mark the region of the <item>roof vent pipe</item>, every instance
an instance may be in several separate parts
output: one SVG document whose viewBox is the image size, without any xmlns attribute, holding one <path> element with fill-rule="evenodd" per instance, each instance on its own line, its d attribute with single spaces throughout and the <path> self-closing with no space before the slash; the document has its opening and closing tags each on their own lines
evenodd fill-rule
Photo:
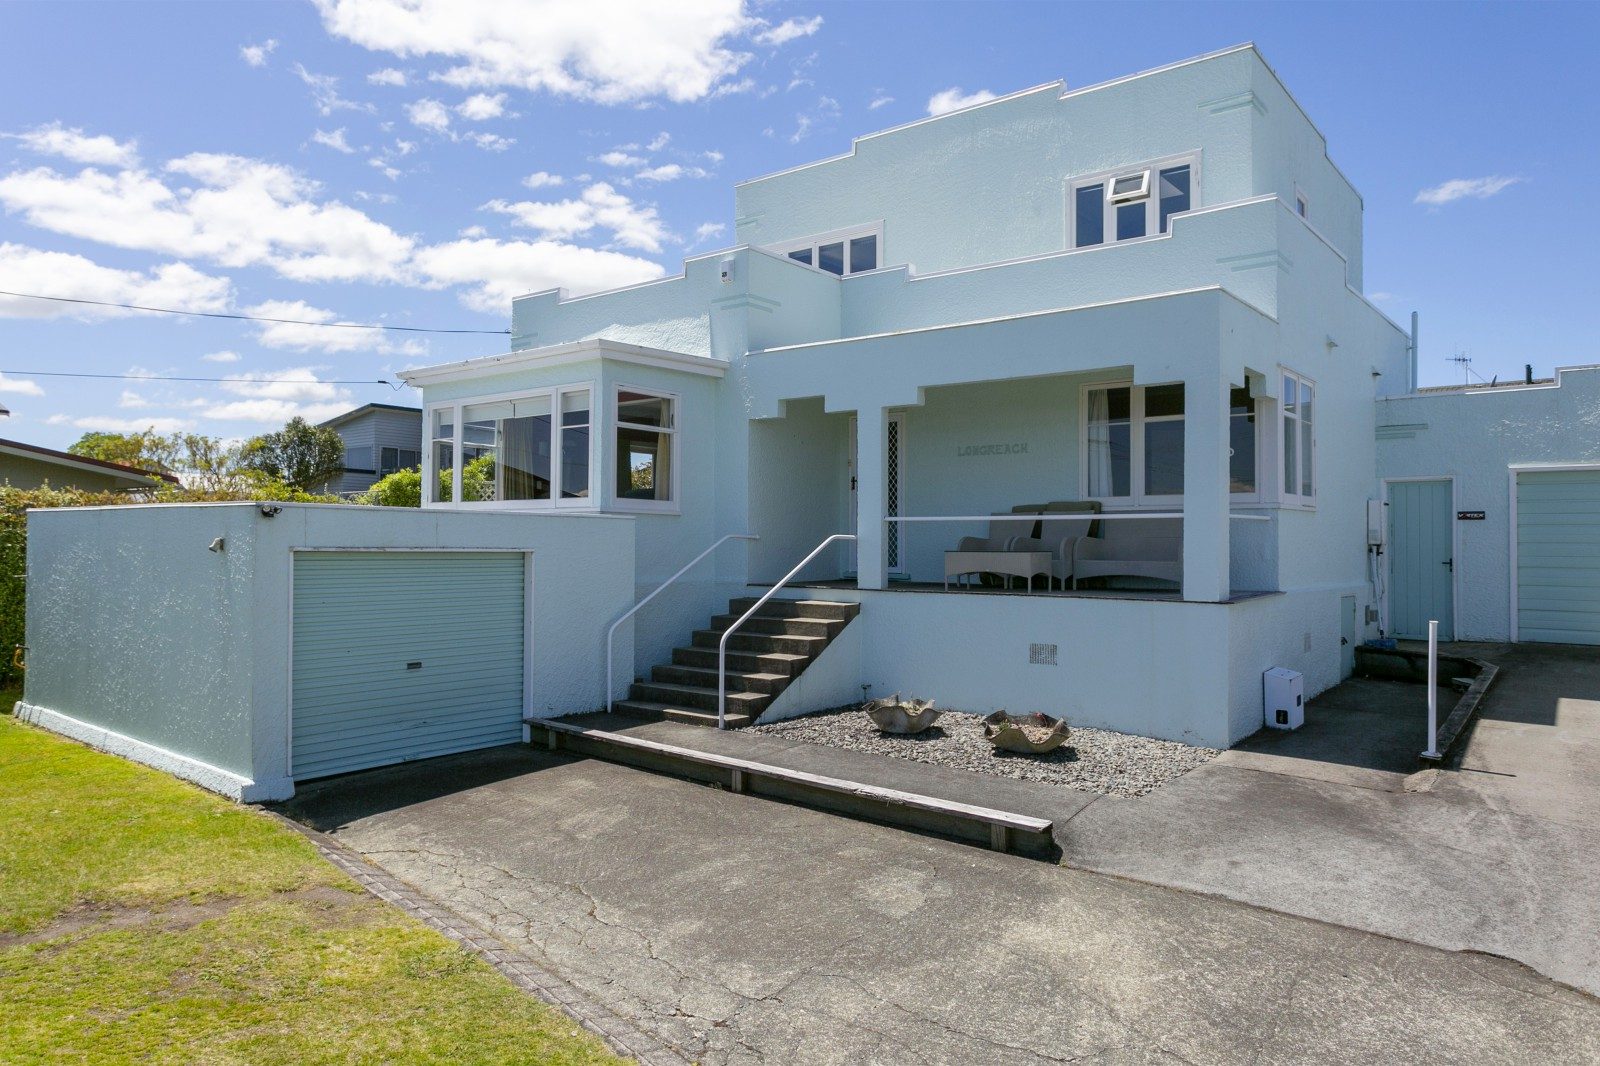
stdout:
<svg viewBox="0 0 1600 1066">
<path fill-rule="evenodd" d="M 1411 315 L 1411 324 L 1409 342 L 1409 391 L 1416 392 L 1418 387 L 1418 372 L 1419 354 L 1418 350 L 1419 318 L 1418 312 L 1413 311 Z"/>
<path fill-rule="evenodd" d="M 1532 368 L 1531 364 L 1525 364 L 1525 384 L 1531 385 L 1534 381 Z"/>
</svg>

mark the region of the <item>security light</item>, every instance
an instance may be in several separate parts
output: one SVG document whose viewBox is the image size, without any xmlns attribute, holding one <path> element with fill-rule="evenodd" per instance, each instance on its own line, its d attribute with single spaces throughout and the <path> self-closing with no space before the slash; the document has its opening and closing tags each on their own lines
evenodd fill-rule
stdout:
<svg viewBox="0 0 1600 1066">
<path fill-rule="evenodd" d="M 263 504 L 260 508 L 260 512 L 262 516 L 270 519 L 281 513 L 282 509 L 280 506 L 269 504 Z"/>
</svg>

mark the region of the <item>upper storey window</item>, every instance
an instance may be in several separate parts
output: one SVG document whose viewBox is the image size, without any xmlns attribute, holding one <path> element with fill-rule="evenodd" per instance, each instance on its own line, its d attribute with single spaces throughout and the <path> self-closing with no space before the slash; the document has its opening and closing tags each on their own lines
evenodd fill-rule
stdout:
<svg viewBox="0 0 1600 1066">
<path fill-rule="evenodd" d="M 1081 248 L 1148 237 L 1168 232 L 1170 217 L 1190 210 L 1194 202 L 1196 163 L 1193 159 L 1127 169 L 1080 179 L 1072 184 L 1069 200 L 1070 226 L 1073 247 Z"/>
<path fill-rule="evenodd" d="M 836 232 L 777 247 L 773 250 L 803 264 L 841 276 L 878 269 L 880 259 L 881 233 L 877 230 L 866 231 Z"/>
</svg>

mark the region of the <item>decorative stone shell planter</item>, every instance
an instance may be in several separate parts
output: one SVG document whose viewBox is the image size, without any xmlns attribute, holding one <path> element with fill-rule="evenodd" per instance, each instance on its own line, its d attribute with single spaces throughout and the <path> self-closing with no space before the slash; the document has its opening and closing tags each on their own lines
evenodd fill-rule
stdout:
<svg viewBox="0 0 1600 1066">
<path fill-rule="evenodd" d="M 902 700 L 897 693 L 890 697 L 868 701 L 862 708 L 877 729 L 884 733 L 897 734 L 917 734 L 932 727 L 943 712 L 934 709 L 932 700 Z"/>
<path fill-rule="evenodd" d="M 981 723 L 985 736 L 995 749 L 1018 754 L 1044 754 L 1059 748 L 1070 737 L 1070 729 L 1065 721 L 1040 713 L 1012 715 L 1002 709 L 984 718 Z"/>
</svg>

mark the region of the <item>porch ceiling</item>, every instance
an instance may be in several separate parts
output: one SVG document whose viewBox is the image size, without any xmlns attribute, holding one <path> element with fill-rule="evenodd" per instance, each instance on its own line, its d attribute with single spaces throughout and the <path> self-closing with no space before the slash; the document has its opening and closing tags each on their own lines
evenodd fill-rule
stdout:
<svg viewBox="0 0 1600 1066">
<path fill-rule="evenodd" d="M 751 418 L 781 418 L 786 400 L 822 396 L 827 412 L 921 405 L 925 388 L 1062 374 L 1131 366 L 1135 383 L 1168 382 L 1218 374 L 1242 384 L 1247 366 L 1261 367 L 1275 360 L 1276 322 L 1218 286 L 1164 295 L 886 334 L 804 344 L 752 352 L 744 364 L 751 386 Z"/>
</svg>

